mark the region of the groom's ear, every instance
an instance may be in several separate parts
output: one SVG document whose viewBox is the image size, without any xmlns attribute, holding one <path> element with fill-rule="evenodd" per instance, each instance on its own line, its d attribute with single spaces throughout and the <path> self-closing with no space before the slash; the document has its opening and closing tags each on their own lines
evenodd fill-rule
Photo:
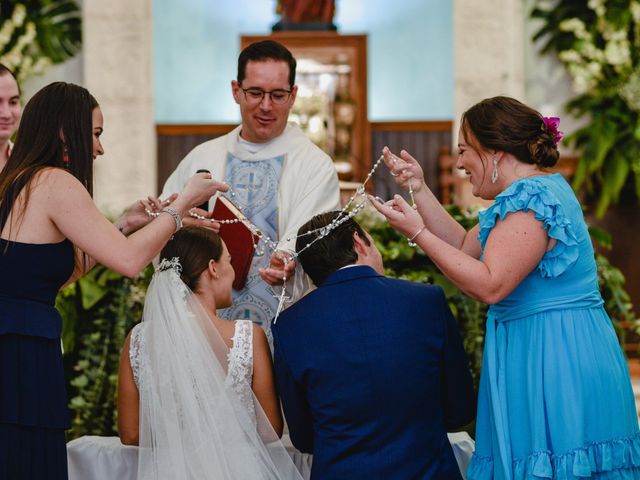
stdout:
<svg viewBox="0 0 640 480">
<path fill-rule="evenodd" d="M 353 251 L 357 254 L 359 259 L 367 255 L 367 245 L 357 232 L 353 232 Z"/>
</svg>

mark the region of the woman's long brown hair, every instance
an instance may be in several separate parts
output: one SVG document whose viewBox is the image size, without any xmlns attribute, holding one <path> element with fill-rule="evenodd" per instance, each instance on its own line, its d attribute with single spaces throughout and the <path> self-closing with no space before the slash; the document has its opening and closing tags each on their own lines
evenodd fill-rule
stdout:
<svg viewBox="0 0 640 480">
<path fill-rule="evenodd" d="M 55 82 L 39 90 L 24 108 L 14 147 L 6 165 L 0 173 L 0 232 L 8 218 L 21 192 L 25 191 L 24 200 L 19 211 L 13 211 L 19 222 L 29 203 L 31 184 L 37 173 L 48 167 L 65 169 L 80 181 L 92 196 L 93 190 L 93 167 L 92 112 L 99 104 L 86 88 L 63 82 Z M 66 143 L 69 161 L 67 165 L 63 160 L 63 150 Z M 13 232 L 9 232 L 9 237 L 13 237 Z"/>
</svg>

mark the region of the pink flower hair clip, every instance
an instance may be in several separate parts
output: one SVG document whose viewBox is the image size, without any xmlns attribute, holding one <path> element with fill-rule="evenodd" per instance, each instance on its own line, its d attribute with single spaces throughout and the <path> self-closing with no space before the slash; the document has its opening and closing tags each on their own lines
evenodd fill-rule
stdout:
<svg viewBox="0 0 640 480">
<path fill-rule="evenodd" d="M 543 117 L 544 129 L 548 132 L 554 135 L 554 142 L 556 146 L 562 139 L 565 133 L 558 130 L 560 123 L 560 117 Z"/>
</svg>

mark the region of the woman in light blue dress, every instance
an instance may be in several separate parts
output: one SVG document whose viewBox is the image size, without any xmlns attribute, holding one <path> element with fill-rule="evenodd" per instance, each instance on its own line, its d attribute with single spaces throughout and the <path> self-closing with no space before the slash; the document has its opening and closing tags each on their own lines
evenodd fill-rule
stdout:
<svg viewBox="0 0 640 480">
<path fill-rule="evenodd" d="M 473 298 L 490 304 L 480 385 L 476 434 L 476 451 L 467 471 L 468 479 L 640 479 L 640 437 L 637 414 L 627 366 L 599 291 L 593 248 L 578 200 L 562 176 L 545 171 L 558 161 L 557 143 L 561 138 L 558 118 L 547 118 L 513 98 L 495 97 L 476 104 L 462 116 L 457 166 L 469 175 L 474 195 L 496 201 L 479 215 L 479 225 L 467 232 L 449 216 L 424 184 L 422 171 L 416 161 L 403 150 L 399 158 L 386 149 L 385 160 L 398 184 L 413 190 L 416 210 L 398 196 L 385 204 L 371 200 L 395 228 L 417 243 L 461 290 Z"/>
</svg>

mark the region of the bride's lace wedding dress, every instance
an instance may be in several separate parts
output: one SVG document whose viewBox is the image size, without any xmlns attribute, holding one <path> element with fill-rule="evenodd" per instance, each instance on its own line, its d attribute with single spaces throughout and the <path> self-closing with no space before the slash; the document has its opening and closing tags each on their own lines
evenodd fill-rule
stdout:
<svg viewBox="0 0 640 480">
<path fill-rule="evenodd" d="M 251 321 L 240 320 L 235 323 L 232 347 L 228 347 L 197 298 L 180 279 L 180 264 L 176 260 L 163 260 L 148 289 L 142 322 L 131 331 L 129 358 L 139 395 L 139 447 L 123 446 L 117 437 L 83 437 L 68 444 L 70 479 L 97 480 L 165 480 L 232 480 L 241 479 L 264 480 L 302 480 L 291 458 L 278 438 L 251 389 L 253 366 L 253 327 Z"/>
<path fill-rule="evenodd" d="M 224 385 L 233 392 L 239 401 L 238 407 L 248 414 L 249 419 L 255 423 L 256 416 L 253 392 L 251 388 L 253 369 L 253 322 L 249 320 L 236 320 L 232 344 L 227 356 L 227 374 Z M 141 366 L 140 350 L 145 348 L 144 323 L 139 323 L 131 330 L 129 357 L 135 384 L 139 390 L 144 387 L 144 365 Z"/>
</svg>

